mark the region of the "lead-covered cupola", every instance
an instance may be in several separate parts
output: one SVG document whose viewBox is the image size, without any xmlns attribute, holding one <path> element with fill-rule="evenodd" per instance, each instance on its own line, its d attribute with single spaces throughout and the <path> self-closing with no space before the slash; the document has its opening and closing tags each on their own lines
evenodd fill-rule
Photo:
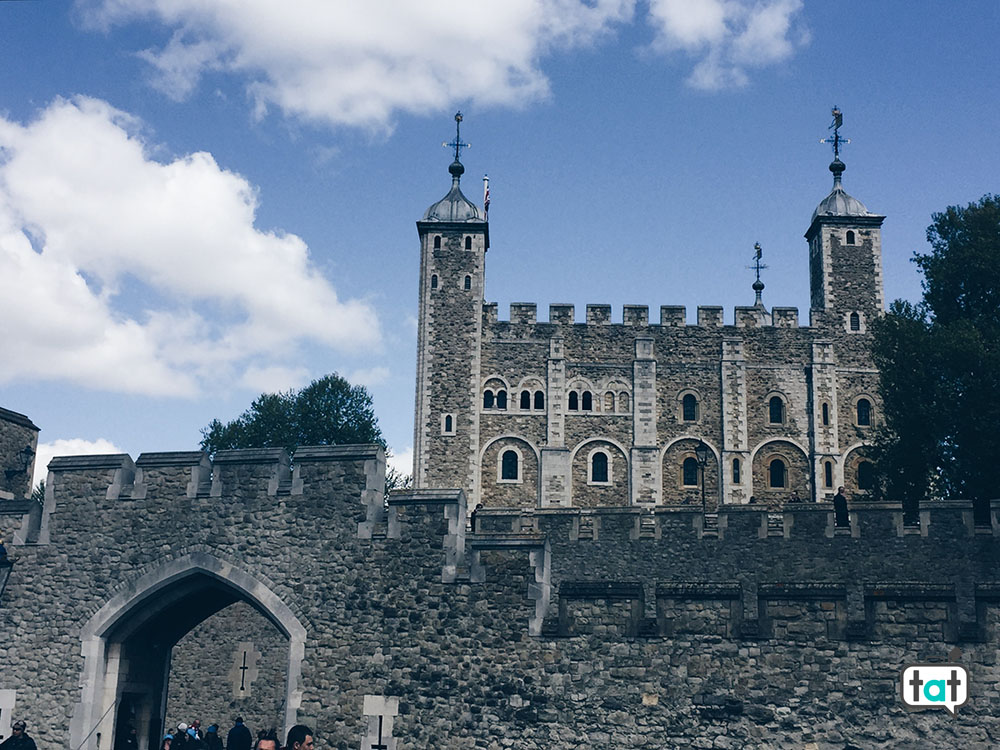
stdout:
<svg viewBox="0 0 1000 750">
<path fill-rule="evenodd" d="M 465 167 L 460 160 L 461 148 L 468 148 L 469 144 L 462 142 L 460 136 L 460 125 L 462 121 L 462 115 L 460 111 L 455 115 L 456 127 L 456 136 L 454 142 L 441 144 L 455 149 L 455 159 L 449 166 L 448 170 L 452 177 L 452 185 L 450 191 L 440 200 L 431 205 L 425 212 L 421 220 L 423 222 L 437 222 L 456 223 L 481 222 L 485 221 L 478 207 L 466 198 L 460 189 L 460 180 L 465 171 Z"/>
<path fill-rule="evenodd" d="M 812 222 L 821 216 L 839 216 L 843 217 L 858 216 L 867 216 L 872 215 L 862 202 L 845 191 L 842 184 L 842 176 L 847 167 L 837 156 L 829 167 L 834 177 L 834 183 L 831 192 L 819 204 L 812 215 Z"/>
</svg>

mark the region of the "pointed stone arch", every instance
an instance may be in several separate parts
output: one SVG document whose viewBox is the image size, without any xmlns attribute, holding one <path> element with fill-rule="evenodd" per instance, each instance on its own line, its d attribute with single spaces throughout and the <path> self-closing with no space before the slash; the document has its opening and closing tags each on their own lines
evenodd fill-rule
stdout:
<svg viewBox="0 0 1000 750">
<path fill-rule="evenodd" d="M 246 571 L 207 552 L 198 551 L 165 561 L 125 584 L 92 615 L 81 629 L 81 650 L 84 661 L 80 682 L 81 694 L 70 723 L 71 747 L 86 750 L 108 750 L 112 745 L 120 665 L 119 660 L 122 645 L 131 636 L 185 598 L 213 590 L 224 590 L 231 598 L 217 600 L 228 603 L 212 611 L 207 610 L 200 622 L 230 603 L 241 600 L 250 604 L 269 620 L 288 640 L 284 713 L 285 728 L 295 725 L 302 696 L 299 684 L 306 639 L 306 629 L 291 608 L 266 584 Z M 159 700 L 165 700 L 165 687 Z"/>
</svg>

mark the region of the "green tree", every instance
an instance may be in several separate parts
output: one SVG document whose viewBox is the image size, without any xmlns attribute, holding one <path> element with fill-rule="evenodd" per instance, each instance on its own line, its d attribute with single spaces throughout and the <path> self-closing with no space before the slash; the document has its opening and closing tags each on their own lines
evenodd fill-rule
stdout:
<svg viewBox="0 0 1000 750">
<path fill-rule="evenodd" d="M 201 448 L 211 454 L 223 449 L 282 447 L 292 453 L 301 445 L 376 444 L 386 447 L 374 410 L 371 396 L 363 386 L 354 386 L 335 373 L 314 381 L 299 391 L 259 395 L 239 417 L 226 424 L 215 418 L 202 431 Z M 409 478 L 390 468 L 387 473 L 387 488 L 394 489 L 408 486 Z"/>
<path fill-rule="evenodd" d="M 883 491 L 891 498 L 899 497 L 911 508 L 928 497 L 971 497 L 981 517 L 989 498 L 1000 495 L 993 482 L 992 463 L 1000 451 L 1000 281 L 1000 196 L 987 196 L 965 207 L 954 206 L 934 215 L 926 234 L 932 250 L 913 259 L 923 273 L 923 300 L 916 305 L 897 300 L 875 327 L 874 357 L 881 373 L 880 391 L 886 420 L 875 444 Z"/>
</svg>

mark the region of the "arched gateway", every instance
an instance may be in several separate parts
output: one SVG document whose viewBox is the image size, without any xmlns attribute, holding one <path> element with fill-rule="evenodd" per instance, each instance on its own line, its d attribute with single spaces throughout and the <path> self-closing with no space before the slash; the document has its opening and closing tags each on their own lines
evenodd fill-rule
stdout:
<svg viewBox="0 0 1000 750">
<path fill-rule="evenodd" d="M 287 605 L 264 583 L 229 563 L 204 552 L 194 552 L 168 561 L 127 583 L 88 620 L 81 632 L 83 663 L 80 701 L 76 707 L 70 728 L 71 747 L 93 750 L 109 750 L 113 745 L 118 713 L 123 710 L 126 683 L 129 708 L 134 712 L 142 750 L 156 743 L 164 715 L 171 648 L 192 628 L 229 605 L 242 600 L 256 608 L 282 632 L 288 643 L 284 705 L 284 726 L 294 725 L 301 698 L 299 683 L 306 636 L 305 628 Z"/>
</svg>

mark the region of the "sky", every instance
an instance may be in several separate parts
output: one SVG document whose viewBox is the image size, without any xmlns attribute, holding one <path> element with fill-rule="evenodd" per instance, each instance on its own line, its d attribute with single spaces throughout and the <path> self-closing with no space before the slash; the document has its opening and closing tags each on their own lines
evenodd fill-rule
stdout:
<svg viewBox="0 0 1000 750">
<path fill-rule="evenodd" d="M 751 260 L 756 241 L 764 248 L 765 305 L 799 307 L 800 324 L 808 324 L 807 246 L 803 237 L 814 209 L 830 190 L 828 129 L 834 104 L 844 112 L 844 186 L 873 212 L 884 215 L 883 260 L 887 299 L 920 299 L 920 278 L 910 258 L 925 249 L 931 214 L 997 190 L 1000 6 L 995 0 L 956 3 L 769 0 L 507 0 L 493 3 L 444 0 L 300 0 L 289 2 L 198 0 L 0 0 L 0 406 L 26 414 L 41 428 L 36 479 L 53 454 L 194 450 L 208 421 L 235 419 L 259 393 L 297 388 L 332 371 L 368 388 L 395 464 L 407 471 L 411 462 L 419 249 L 415 221 L 448 190 L 455 111 L 464 113 L 463 191 L 478 203 L 488 173 L 491 195 L 486 297 L 505 319 L 510 302 L 537 302 L 542 320 L 551 302 L 573 302 L 581 322 L 588 303 L 610 303 L 617 322 L 624 304 L 646 304 L 656 322 L 660 305 L 685 305 L 691 323 L 698 305 L 723 305 L 729 323 L 735 306 L 753 304 Z"/>
</svg>

